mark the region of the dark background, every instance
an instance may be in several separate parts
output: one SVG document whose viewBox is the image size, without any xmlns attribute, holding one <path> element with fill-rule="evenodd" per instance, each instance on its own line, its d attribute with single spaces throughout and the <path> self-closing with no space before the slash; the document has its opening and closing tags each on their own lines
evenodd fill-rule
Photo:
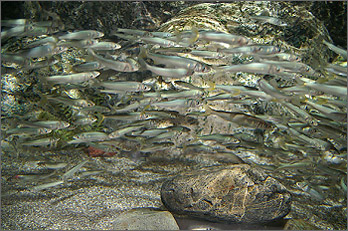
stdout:
<svg viewBox="0 0 348 231">
<path fill-rule="evenodd" d="M 60 16 L 63 21 L 70 16 L 80 19 L 80 27 L 75 29 L 87 29 L 91 22 L 87 19 L 94 17 L 96 15 L 90 15 L 88 9 L 94 8 L 97 14 L 101 14 L 114 15 L 111 20 L 107 20 L 104 25 L 111 28 L 118 27 L 123 27 L 127 28 L 132 27 L 154 29 L 157 25 L 165 22 L 176 15 L 180 10 L 193 5 L 203 3 L 199 1 L 147 1 L 141 2 L 121 1 L 107 1 L 103 2 L 95 1 L 40 1 L 36 2 L 14 1 L 3 1 L 1 4 L 1 19 L 12 19 L 21 18 L 36 17 L 41 14 L 38 9 L 55 10 Z M 347 1 L 290 1 L 289 4 L 304 6 L 326 26 L 335 45 L 345 48 L 347 48 Z M 156 21 L 155 23 L 151 22 L 146 17 L 148 12 Z M 229 1 L 218 1 L 220 3 Z M 143 16 L 141 12 L 145 12 Z"/>
</svg>

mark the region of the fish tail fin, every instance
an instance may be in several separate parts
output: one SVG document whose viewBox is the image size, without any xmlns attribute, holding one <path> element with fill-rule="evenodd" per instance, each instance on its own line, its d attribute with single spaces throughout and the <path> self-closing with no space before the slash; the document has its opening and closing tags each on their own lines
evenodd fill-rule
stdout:
<svg viewBox="0 0 348 231">
<path fill-rule="evenodd" d="M 278 84 L 277 84 L 275 79 L 271 79 L 269 82 L 271 86 L 275 88 L 276 90 L 280 90 L 278 86 Z"/>
<path fill-rule="evenodd" d="M 189 44 L 191 45 L 195 43 L 198 39 L 199 37 L 199 33 L 197 28 L 195 27 L 193 27 L 192 30 L 192 36 L 189 40 Z"/>
<path fill-rule="evenodd" d="M 208 106 L 210 105 L 204 104 L 203 106 L 205 110 L 204 114 L 207 116 L 213 113 L 213 110 Z"/>
<path fill-rule="evenodd" d="M 176 43 L 178 43 L 182 41 L 182 37 L 180 32 L 176 30 L 174 33 L 174 34 L 176 38 Z"/>
<path fill-rule="evenodd" d="M 49 98 L 50 97 L 39 92 L 38 93 L 40 97 L 40 99 L 38 105 L 41 106 L 47 105 Z"/>
<path fill-rule="evenodd" d="M 140 50 L 138 57 L 142 58 L 146 58 L 148 55 L 148 54 L 147 50 L 143 47 L 141 45 Z"/>
<path fill-rule="evenodd" d="M 94 57 L 96 56 L 95 51 L 94 53 L 93 49 L 87 48 L 88 54 Z"/>
<path fill-rule="evenodd" d="M 209 87 L 208 90 L 208 91 L 212 91 L 215 90 L 216 86 L 216 84 L 214 82 L 210 81 L 207 82 L 207 83 Z"/>
<path fill-rule="evenodd" d="M 147 69 L 147 64 L 142 57 L 138 57 L 138 61 L 140 65 L 139 71 L 146 71 Z"/>
<path fill-rule="evenodd" d="M 76 73 L 74 69 L 74 66 L 68 63 L 65 64 L 66 68 L 66 72 L 69 73 Z"/>
<path fill-rule="evenodd" d="M 146 110 L 147 110 L 152 106 L 149 104 L 147 105 L 143 108 L 143 109 L 141 113 L 142 115 L 146 115 Z"/>
<path fill-rule="evenodd" d="M 192 135 L 193 137 L 194 138 L 190 141 L 193 143 L 195 143 L 199 141 L 201 139 L 199 139 L 197 134 L 196 133 Z"/>
<path fill-rule="evenodd" d="M 98 60 L 96 56 L 97 56 L 96 54 L 92 49 L 88 48 L 87 49 L 87 53 L 88 53 L 85 59 L 86 62 L 89 62 L 96 61 L 96 59 Z"/>
</svg>

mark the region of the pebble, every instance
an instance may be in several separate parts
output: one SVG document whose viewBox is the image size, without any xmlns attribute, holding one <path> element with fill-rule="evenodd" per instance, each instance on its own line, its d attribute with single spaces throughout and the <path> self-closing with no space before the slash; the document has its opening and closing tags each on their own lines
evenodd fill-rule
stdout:
<svg viewBox="0 0 348 231">
<path fill-rule="evenodd" d="M 171 213 L 167 211 L 163 211 L 155 210 L 151 208 L 141 208 L 137 209 L 133 209 L 125 212 L 118 216 L 116 220 L 113 224 L 113 229 L 116 230 L 179 230 L 179 227 L 175 219 Z"/>
</svg>

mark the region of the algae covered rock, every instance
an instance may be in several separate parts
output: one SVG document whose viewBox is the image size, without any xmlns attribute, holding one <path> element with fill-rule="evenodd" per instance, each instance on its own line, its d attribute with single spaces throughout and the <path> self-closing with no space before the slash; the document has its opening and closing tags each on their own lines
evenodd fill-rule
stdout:
<svg viewBox="0 0 348 231">
<path fill-rule="evenodd" d="M 171 211 L 176 213 L 189 215 L 213 221 L 220 221 L 254 223 L 266 222 L 281 218 L 288 214 L 290 210 L 291 196 L 287 191 L 283 185 L 273 178 L 267 175 L 260 170 L 256 169 L 244 164 L 225 167 L 211 167 L 179 175 L 167 181 L 162 185 L 161 194 L 161 198 L 164 205 Z"/>
</svg>

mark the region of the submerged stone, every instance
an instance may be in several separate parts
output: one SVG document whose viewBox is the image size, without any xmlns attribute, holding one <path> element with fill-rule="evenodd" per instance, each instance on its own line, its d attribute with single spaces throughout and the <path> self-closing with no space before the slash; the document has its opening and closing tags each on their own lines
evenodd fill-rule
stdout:
<svg viewBox="0 0 348 231">
<path fill-rule="evenodd" d="M 113 230 L 180 230 L 173 216 L 170 212 L 166 211 L 160 211 L 149 208 L 140 208 L 138 209 L 133 209 L 125 212 L 120 215 L 116 220 L 113 225 Z"/>
<path fill-rule="evenodd" d="M 290 210 L 291 200 L 291 195 L 281 183 L 266 174 L 260 170 L 244 164 L 239 165 L 211 167 L 179 175 L 167 181 L 162 185 L 161 194 L 161 198 L 164 205 L 172 212 L 201 218 L 212 221 L 223 221 L 243 223 L 260 223 L 267 222 L 281 218 L 288 214 Z"/>
</svg>

